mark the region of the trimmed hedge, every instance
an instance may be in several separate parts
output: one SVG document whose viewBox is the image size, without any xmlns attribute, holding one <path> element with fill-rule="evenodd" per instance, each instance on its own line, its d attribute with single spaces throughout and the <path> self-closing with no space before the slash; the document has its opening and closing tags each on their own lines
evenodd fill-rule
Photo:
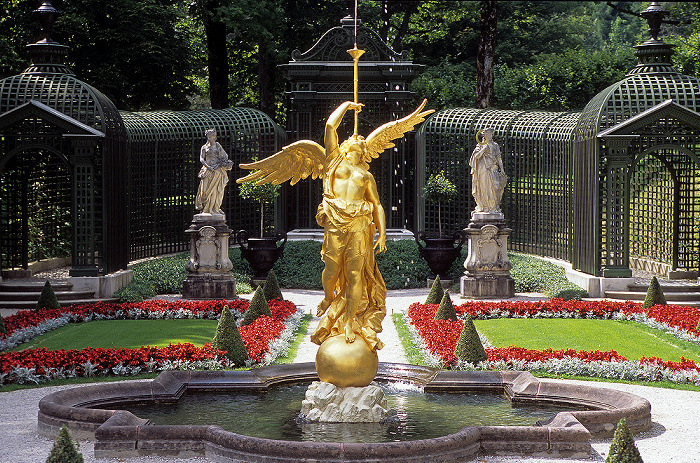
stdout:
<svg viewBox="0 0 700 463">
<path fill-rule="evenodd" d="M 488 359 L 472 319 L 467 313 L 459 339 L 455 347 L 455 356 L 459 359 L 468 363 L 477 364 Z"/>
<path fill-rule="evenodd" d="M 445 291 L 441 300 L 438 308 L 435 315 L 435 320 L 457 320 L 457 314 L 448 291 Z"/>
<path fill-rule="evenodd" d="M 605 463 L 642 463 L 642 459 L 631 432 L 626 424 L 626 421 L 623 417 L 619 422 L 616 428 Z"/>
<path fill-rule="evenodd" d="M 182 292 L 182 283 L 186 276 L 185 265 L 189 257 L 189 252 L 153 259 L 133 265 L 134 281 L 114 294 L 124 302 L 136 302 L 153 297 L 158 294 L 178 294 Z M 566 300 L 586 297 L 587 293 L 581 288 L 566 280 L 563 268 L 535 257 L 522 254 L 508 253 L 513 266 L 511 274 L 515 282 L 517 292 L 541 292 L 550 297 L 558 297 Z M 324 267 L 320 252 L 322 243 L 309 240 L 305 241 L 287 241 L 282 257 L 276 263 L 273 269 L 281 288 L 310 289 L 322 289 L 321 275 Z M 377 263 L 388 289 L 424 288 L 430 272 L 427 264 L 418 254 L 418 245 L 412 240 L 387 241 L 387 252 L 376 254 Z M 229 256 L 233 264 L 233 273 L 237 281 L 237 293 L 252 293 L 251 278 L 253 273 L 247 261 L 241 258 L 239 248 L 230 248 Z M 454 262 L 449 273 L 451 279 L 458 282 L 464 271 L 463 264 L 466 258 L 467 247 L 463 246 L 461 254 Z"/>
<path fill-rule="evenodd" d="M 655 305 L 666 305 L 667 303 L 664 295 L 657 278 L 653 276 L 648 287 L 646 296 L 641 308 L 647 309 L 652 307 Z"/>
<path fill-rule="evenodd" d="M 35 310 L 50 309 L 60 309 L 60 304 L 48 279 L 43 288 L 38 301 L 35 307 Z"/>
<path fill-rule="evenodd" d="M 251 301 L 248 309 L 245 313 L 241 325 L 242 326 L 250 324 L 261 315 L 272 316 L 269 306 L 266 300 L 262 286 L 258 286 Z"/>
<path fill-rule="evenodd" d="M 234 317 L 228 305 L 223 308 L 212 343 L 212 347 L 221 350 L 226 351 L 225 357 L 236 366 L 243 366 L 249 358 L 247 351 Z"/>
<path fill-rule="evenodd" d="M 442 287 L 440 279 L 438 274 L 435 279 L 432 285 L 428 295 L 426 299 L 425 304 L 439 304 L 441 301 L 445 292 Z"/>
<path fill-rule="evenodd" d="M 515 282 L 515 288 L 516 292 L 539 292 L 553 298 L 560 298 L 566 300 L 579 300 L 584 297 L 588 296 L 587 292 L 583 289 L 567 280 L 565 274 L 565 269 L 554 264 L 532 256 L 522 254 L 511 253 L 507 254 L 513 266 L 511 271 L 511 275 Z"/>
<path fill-rule="evenodd" d="M 62 425 L 56 440 L 48 457 L 45 463 L 83 463 L 84 459 L 81 453 L 79 453 L 65 425 Z"/>
</svg>

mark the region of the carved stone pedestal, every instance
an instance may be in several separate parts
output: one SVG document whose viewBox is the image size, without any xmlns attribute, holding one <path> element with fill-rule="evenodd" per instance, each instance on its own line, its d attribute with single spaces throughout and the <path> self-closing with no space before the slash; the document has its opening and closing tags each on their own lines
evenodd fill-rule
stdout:
<svg viewBox="0 0 700 463">
<path fill-rule="evenodd" d="M 471 222 L 464 232 L 467 237 L 469 253 L 464 265 L 466 269 L 465 275 L 461 279 L 460 291 L 462 296 L 468 298 L 509 298 L 514 296 L 515 292 L 514 281 L 510 275 L 511 264 L 507 255 L 507 238 L 512 230 L 506 227 L 502 212 L 490 213 L 483 213 L 473 212 Z"/>
<path fill-rule="evenodd" d="M 232 231 L 226 224 L 224 214 L 213 214 L 203 213 L 194 215 L 191 226 L 185 231 L 190 237 L 191 246 L 190 259 L 186 265 L 188 275 L 183 284 L 183 299 L 232 299 L 236 297 L 236 280 L 231 274 L 232 264 L 228 256 L 229 244 L 229 237 Z"/>
</svg>

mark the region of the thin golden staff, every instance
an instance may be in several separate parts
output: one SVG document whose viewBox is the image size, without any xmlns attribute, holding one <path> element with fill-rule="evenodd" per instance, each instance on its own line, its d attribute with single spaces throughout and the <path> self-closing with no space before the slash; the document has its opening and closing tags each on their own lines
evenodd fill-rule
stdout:
<svg viewBox="0 0 700 463">
<path fill-rule="evenodd" d="M 353 59 L 354 73 L 353 79 L 354 91 L 354 103 L 359 103 L 358 99 L 359 75 L 358 65 L 359 59 L 365 52 L 365 51 L 357 48 L 357 44 L 355 42 L 354 48 L 347 51 Z M 354 118 L 354 136 L 358 136 L 359 109 L 356 108 Z"/>
</svg>

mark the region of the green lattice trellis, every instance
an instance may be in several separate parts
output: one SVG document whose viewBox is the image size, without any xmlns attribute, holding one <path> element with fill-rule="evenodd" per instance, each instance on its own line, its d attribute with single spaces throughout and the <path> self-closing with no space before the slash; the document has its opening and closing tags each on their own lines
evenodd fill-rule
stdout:
<svg viewBox="0 0 700 463">
<path fill-rule="evenodd" d="M 244 173 L 237 167 L 239 163 L 248 162 L 254 157 L 263 158 L 276 152 L 284 145 L 285 135 L 281 128 L 262 112 L 246 108 L 231 108 L 223 110 L 178 111 L 160 111 L 139 113 L 121 112 L 128 135 L 129 185 L 131 259 L 187 250 L 190 242 L 183 233 L 195 214 L 194 201 L 198 184 L 197 174 L 202 166 L 199 159 L 201 146 L 206 142 L 205 129 L 216 128 L 219 142 L 234 163 L 222 206 L 229 225 L 233 230 L 244 229 L 252 232 L 257 229 L 259 207 L 256 203 L 240 198 L 235 180 Z"/>
</svg>

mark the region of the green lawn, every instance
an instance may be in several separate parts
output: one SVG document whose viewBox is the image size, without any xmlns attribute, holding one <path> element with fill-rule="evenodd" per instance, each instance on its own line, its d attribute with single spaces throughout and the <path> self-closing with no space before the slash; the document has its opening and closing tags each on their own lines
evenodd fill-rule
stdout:
<svg viewBox="0 0 700 463">
<path fill-rule="evenodd" d="M 547 348 L 558 349 L 594 350 L 607 351 L 614 350 L 632 361 L 642 357 L 657 357 L 669 361 L 679 361 L 681 357 L 700 363 L 700 346 L 677 339 L 660 331 L 631 322 L 604 320 L 574 319 L 494 319 L 492 320 L 474 320 L 476 328 L 496 347 L 507 347 L 512 345 L 529 349 L 543 350 Z"/>
<path fill-rule="evenodd" d="M 27 343 L 18 346 L 13 350 L 19 350 L 35 347 L 45 347 L 50 350 L 67 349 L 81 349 L 85 347 L 104 348 L 118 347 L 137 348 L 148 345 L 156 347 L 164 347 L 171 343 L 183 343 L 188 342 L 198 346 L 211 342 L 214 336 L 217 324 L 217 320 L 183 319 L 171 320 L 107 320 L 76 324 L 72 323 L 40 336 Z"/>
</svg>

